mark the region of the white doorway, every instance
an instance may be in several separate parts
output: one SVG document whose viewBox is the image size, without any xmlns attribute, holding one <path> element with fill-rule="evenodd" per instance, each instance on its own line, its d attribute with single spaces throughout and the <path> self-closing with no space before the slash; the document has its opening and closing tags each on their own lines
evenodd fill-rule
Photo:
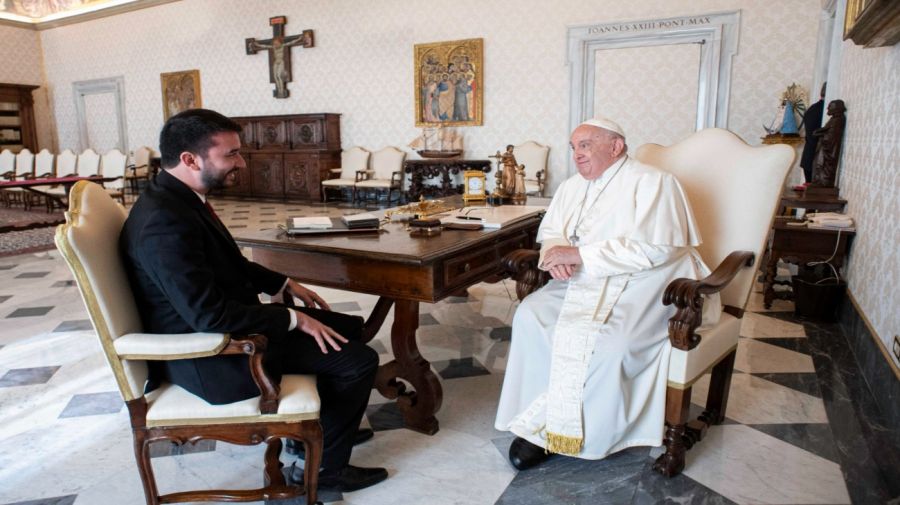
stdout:
<svg viewBox="0 0 900 505">
<path fill-rule="evenodd" d="M 79 137 L 79 150 L 91 148 L 100 154 L 116 149 L 127 154 L 127 131 L 125 115 L 124 79 L 120 77 L 77 82 L 73 83 L 76 109 L 76 115 Z"/>
</svg>

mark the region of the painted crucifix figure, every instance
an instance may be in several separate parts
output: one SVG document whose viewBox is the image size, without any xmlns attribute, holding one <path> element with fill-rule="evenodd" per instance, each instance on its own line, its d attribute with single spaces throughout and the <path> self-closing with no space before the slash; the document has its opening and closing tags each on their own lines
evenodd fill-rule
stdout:
<svg viewBox="0 0 900 505">
<path fill-rule="evenodd" d="M 285 36 L 284 29 L 286 22 L 286 16 L 276 16 L 269 19 L 270 24 L 273 28 L 273 38 L 265 40 L 257 40 L 253 38 L 245 39 L 246 54 L 251 55 L 263 50 L 268 50 L 270 81 L 275 84 L 274 97 L 279 98 L 286 98 L 290 95 L 286 84 L 292 81 L 290 47 L 299 46 L 306 48 L 314 47 L 314 41 L 313 30 L 304 30 L 301 34 L 292 36 Z"/>
</svg>

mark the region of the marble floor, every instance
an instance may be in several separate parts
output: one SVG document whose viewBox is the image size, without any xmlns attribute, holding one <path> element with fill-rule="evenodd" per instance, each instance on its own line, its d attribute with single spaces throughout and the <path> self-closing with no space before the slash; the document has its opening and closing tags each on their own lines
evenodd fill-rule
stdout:
<svg viewBox="0 0 900 505">
<path fill-rule="evenodd" d="M 353 463 L 388 467 L 390 478 L 378 486 L 358 492 L 321 496 L 327 502 L 347 504 L 658 504 L 900 504 L 897 428 L 877 429 L 879 415 L 838 327 L 795 318 L 790 302 L 776 302 L 771 310 L 763 310 L 760 293 L 754 293 L 743 322 L 726 422 L 710 429 L 706 439 L 689 452 L 685 472 L 672 480 L 661 477 L 649 468 L 658 449 L 637 447 L 596 462 L 556 456 L 538 468 L 517 473 L 505 459 L 511 436 L 493 429 L 493 418 L 509 348 L 511 319 L 516 307 L 512 282 L 472 286 L 468 298 L 452 298 L 420 308 L 419 346 L 442 380 L 445 400 L 437 415 L 442 429 L 432 437 L 401 428 L 397 407 L 373 390 L 366 421 L 377 432 L 374 439 L 354 449 Z M 56 251 L 0 258 L 0 504 L 140 504 L 145 502 L 133 458 L 128 417 L 100 351 L 71 275 Z M 192 447 L 155 446 L 153 465 L 163 492 L 200 486 L 258 486 L 262 477 L 262 448 L 204 442 Z M 363 209 L 335 206 L 219 201 L 214 201 L 218 214 L 237 236 L 242 230 L 275 226 L 289 215 L 338 215 Z M 339 311 L 366 316 L 377 300 L 373 297 L 321 288 L 319 292 Z M 389 359 L 387 322 L 373 343 L 384 361 Z M 708 380 L 697 383 L 693 397 L 702 403 Z"/>
</svg>

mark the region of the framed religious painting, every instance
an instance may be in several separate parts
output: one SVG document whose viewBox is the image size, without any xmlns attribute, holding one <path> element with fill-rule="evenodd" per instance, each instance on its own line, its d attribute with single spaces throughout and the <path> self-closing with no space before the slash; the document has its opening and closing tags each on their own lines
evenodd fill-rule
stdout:
<svg viewBox="0 0 900 505">
<path fill-rule="evenodd" d="M 164 114 L 164 121 L 173 115 L 188 109 L 202 107 L 199 69 L 161 74 L 162 101 Z"/>
<path fill-rule="evenodd" d="M 415 105 L 415 116 L 416 126 L 481 126 L 483 122 L 483 38 L 420 44 L 414 45 Z"/>
</svg>

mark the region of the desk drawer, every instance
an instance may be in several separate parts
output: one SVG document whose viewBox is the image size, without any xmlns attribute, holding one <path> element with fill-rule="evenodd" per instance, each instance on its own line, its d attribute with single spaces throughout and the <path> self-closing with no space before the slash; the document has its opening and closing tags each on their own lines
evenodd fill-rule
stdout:
<svg viewBox="0 0 900 505">
<path fill-rule="evenodd" d="M 446 260 L 443 270 L 443 276 L 444 286 L 453 286 L 481 281 L 488 275 L 498 270 L 500 265 L 500 259 L 506 254 L 516 249 L 528 247 L 532 244 L 527 233 L 522 232 L 511 237 L 496 240 L 482 248 L 464 253 Z"/>
</svg>

